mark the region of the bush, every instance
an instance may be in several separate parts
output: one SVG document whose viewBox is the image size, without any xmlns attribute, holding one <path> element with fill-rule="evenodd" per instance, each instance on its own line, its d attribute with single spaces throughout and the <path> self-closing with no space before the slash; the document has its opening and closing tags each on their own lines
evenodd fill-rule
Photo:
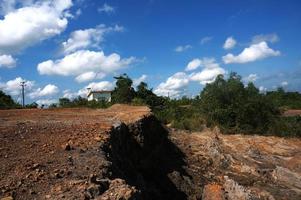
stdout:
<svg viewBox="0 0 301 200">
<path fill-rule="evenodd" d="M 206 86 L 201 93 L 200 97 L 201 109 L 205 116 L 208 126 L 218 125 L 223 132 L 228 133 L 238 133 L 242 132 L 264 134 L 269 130 L 269 128 L 274 121 L 280 114 L 279 110 L 270 99 L 265 97 L 264 94 L 260 94 L 258 89 L 250 82 L 246 88 L 241 81 L 241 77 L 235 73 L 231 73 L 229 79 L 225 80 L 222 76 L 218 76 L 214 82 L 206 85 Z"/>
<path fill-rule="evenodd" d="M 131 104 L 132 105 L 136 106 L 140 106 L 147 105 L 144 99 L 135 97 L 132 101 Z"/>
<path fill-rule="evenodd" d="M 21 105 L 20 105 L 13 100 L 10 95 L 6 95 L 3 91 L 0 90 L 0 109 L 8 109 L 17 108 L 21 108 Z"/>
<path fill-rule="evenodd" d="M 301 137 L 301 116 L 295 116 L 291 117 L 282 117 L 277 120 L 270 128 L 268 132 L 270 135 L 274 135 L 286 137 Z"/>
</svg>

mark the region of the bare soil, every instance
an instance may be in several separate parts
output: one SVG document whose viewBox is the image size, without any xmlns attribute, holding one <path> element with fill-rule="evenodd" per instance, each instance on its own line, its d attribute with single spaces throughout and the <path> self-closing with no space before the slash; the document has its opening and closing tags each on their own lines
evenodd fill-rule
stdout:
<svg viewBox="0 0 301 200">
<path fill-rule="evenodd" d="M 301 199 L 301 140 L 297 138 L 284 139 L 286 138 L 243 135 L 221 135 L 217 129 L 194 133 L 166 128 L 154 118 L 147 107 L 135 107 L 123 105 L 115 105 L 106 110 L 78 109 L 52 109 L 4 110 L 0 111 L 0 199 L 141 199 L 274 199 Z"/>
</svg>

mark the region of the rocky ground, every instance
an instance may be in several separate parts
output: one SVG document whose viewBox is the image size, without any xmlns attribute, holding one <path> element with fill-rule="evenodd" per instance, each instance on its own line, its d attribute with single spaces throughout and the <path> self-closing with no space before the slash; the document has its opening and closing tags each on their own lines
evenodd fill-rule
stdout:
<svg viewBox="0 0 301 200">
<path fill-rule="evenodd" d="M 6 110 L 0 111 L 0 199 L 135 199 L 274 199 L 301 199 L 301 140 L 272 137 L 235 135 L 221 135 L 218 130 L 205 130 L 200 133 L 190 133 L 183 131 L 167 129 L 152 115 L 147 107 L 135 107 L 120 105 L 116 105 L 106 110 L 79 109 L 29 110 Z"/>
</svg>

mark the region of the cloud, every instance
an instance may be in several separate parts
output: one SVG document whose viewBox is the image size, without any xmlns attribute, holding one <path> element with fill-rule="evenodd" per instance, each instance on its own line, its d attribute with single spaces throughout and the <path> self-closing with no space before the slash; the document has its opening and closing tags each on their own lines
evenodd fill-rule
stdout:
<svg viewBox="0 0 301 200">
<path fill-rule="evenodd" d="M 72 5 L 72 0 L 55 0 L 51 1 L 49 0 L 47 1 L 39 1 L 31 5 L 17 9 L 7 13 L 4 18 L 0 20 L 0 53 L 16 53 L 22 50 L 39 42 L 47 39 L 59 34 L 64 31 L 67 26 L 68 22 L 68 10 Z"/>
<path fill-rule="evenodd" d="M 240 54 L 236 56 L 230 53 L 222 57 L 225 64 L 234 63 L 244 63 L 251 62 L 273 56 L 278 56 L 280 55 L 280 51 L 276 51 L 268 47 L 267 43 L 265 42 L 261 42 L 257 44 L 253 44 L 249 47 L 244 49 Z"/>
<path fill-rule="evenodd" d="M 205 68 L 218 68 L 219 66 L 218 62 L 217 64 L 214 58 L 210 58 L 204 57 L 206 58 L 200 59 L 196 58 L 189 62 L 187 66 L 186 67 L 185 71 L 191 71 L 196 69 L 202 66 Z"/>
<path fill-rule="evenodd" d="M 80 96 L 85 97 L 87 96 L 87 92 L 88 92 L 87 88 L 92 88 L 90 89 L 96 91 L 109 90 L 113 90 L 114 88 L 114 84 L 108 81 L 102 81 L 100 82 L 94 82 L 90 83 L 86 86 L 83 88 L 79 90 L 77 94 Z"/>
<path fill-rule="evenodd" d="M 94 51 L 84 50 L 80 50 L 65 56 L 64 58 L 53 61 L 54 60 L 48 60 L 38 64 L 37 68 L 39 73 L 43 75 L 51 75 L 72 76 L 76 76 L 81 75 L 88 72 L 92 72 L 104 74 L 109 74 L 126 67 L 131 64 L 137 61 L 137 59 L 133 57 L 122 59 L 119 55 L 115 53 L 105 56 L 103 51 L 98 52 Z"/>
<path fill-rule="evenodd" d="M 254 82 L 259 78 L 257 74 L 249 74 L 248 76 L 243 78 L 244 81 L 247 82 Z"/>
<path fill-rule="evenodd" d="M 224 74 L 227 72 L 222 68 L 220 67 L 219 62 L 218 64 L 214 58 L 210 58 L 204 57 L 206 58 L 198 59 L 199 58 L 194 59 L 188 63 L 185 70 L 188 71 L 196 70 L 197 68 L 202 67 L 203 69 L 199 72 L 195 72 L 189 75 L 190 80 L 193 81 L 197 81 L 201 83 L 199 84 L 205 85 L 205 84 L 213 82 L 218 75 L 220 74 Z"/>
<path fill-rule="evenodd" d="M 185 94 L 187 90 L 187 87 L 191 81 L 196 81 L 203 85 L 213 82 L 218 75 L 222 74 L 226 74 L 226 71 L 222 68 L 220 66 L 216 61 L 214 58 L 205 58 L 207 57 L 200 59 L 197 58 L 190 61 L 186 67 L 186 71 L 196 70 L 197 68 L 202 67 L 202 70 L 198 72 L 194 72 L 188 75 L 186 73 L 182 72 L 178 72 L 173 75 L 166 80 L 166 81 L 159 84 L 159 86 L 153 91 L 158 95 L 165 96 L 169 96 L 173 98 L 177 98 Z"/>
<path fill-rule="evenodd" d="M 32 81 L 26 80 L 20 77 L 18 77 L 12 80 L 6 81 L 8 82 L 2 83 L 0 81 L 0 89 L 7 93 L 11 95 L 16 96 L 21 94 L 21 88 L 20 84 L 21 82 L 25 82 L 26 88 L 25 86 L 25 91 L 31 91 L 35 84 L 34 81 Z"/>
<path fill-rule="evenodd" d="M 267 88 L 263 86 L 261 86 L 260 85 L 259 90 L 261 93 L 265 93 L 267 90 Z"/>
<path fill-rule="evenodd" d="M 108 14 L 114 13 L 115 12 L 115 8 L 105 3 L 104 3 L 102 7 L 98 8 L 98 12 L 102 13 L 103 12 L 107 13 Z"/>
<path fill-rule="evenodd" d="M 16 60 L 10 55 L 9 55 L 3 54 L 5 55 L 0 55 L 0 69 L 1 67 L 12 68 L 16 66 Z"/>
<path fill-rule="evenodd" d="M 194 59 L 187 64 L 185 71 L 191 71 L 196 69 L 201 66 L 202 62 L 201 60 L 197 58 L 198 59 Z"/>
<path fill-rule="evenodd" d="M 94 80 L 95 79 L 101 79 L 105 77 L 106 75 L 106 74 L 99 72 L 100 73 L 96 73 L 92 71 L 88 72 L 86 72 L 77 76 L 75 79 L 78 83 L 80 83 Z"/>
<path fill-rule="evenodd" d="M 29 6 L 33 4 L 34 0 L 1 0 L 0 5 L 0 13 L 1 15 L 5 15 L 10 12 L 14 11 L 17 4 L 19 5 L 19 7 Z"/>
<path fill-rule="evenodd" d="M 213 37 L 205 36 L 207 37 L 203 37 L 200 42 L 201 45 L 205 44 L 209 42 L 213 39 Z"/>
<path fill-rule="evenodd" d="M 192 46 L 190 45 L 185 45 L 183 46 L 179 46 L 174 49 L 175 52 L 183 52 L 188 50 L 192 48 Z"/>
<path fill-rule="evenodd" d="M 98 48 L 99 48 L 99 44 L 104 40 L 104 36 L 106 33 L 113 32 L 120 32 L 124 30 L 124 28 L 120 26 L 116 25 L 113 27 L 106 27 L 106 26 L 102 24 L 93 28 L 81 30 L 77 30 L 73 32 L 70 34 L 70 38 L 66 41 L 62 43 L 62 48 L 64 53 L 67 54 L 74 52 L 77 50 L 82 49 L 80 50 L 86 49 L 91 47 Z"/>
<path fill-rule="evenodd" d="M 235 46 L 237 42 L 236 41 L 233 37 L 228 37 L 225 42 L 223 46 L 224 49 L 231 49 L 235 47 L 233 46 Z"/>
<path fill-rule="evenodd" d="M 35 102 L 40 106 L 42 105 L 49 106 L 49 105 L 58 103 L 58 100 L 56 99 L 40 99 Z"/>
<path fill-rule="evenodd" d="M 68 89 L 63 91 L 63 96 L 64 98 L 73 99 L 79 96 L 86 98 L 88 93 L 88 88 L 89 88 L 94 91 L 110 90 L 108 91 L 110 91 L 114 89 L 114 84 L 108 81 L 103 81 L 99 82 L 92 82 L 87 85 L 81 89 L 76 92 L 72 92 L 72 91 Z"/>
<path fill-rule="evenodd" d="M 79 97 L 78 93 L 74 92 L 70 92 L 72 91 L 68 89 L 69 90 L 64 90 L 63 93 L 63 98 L 73 99 L 77 97 L 78 95 Z"/>
<path fill-rule="evenodd" d="M 165 82 L 160 83 L 158 87 L 154 90 L 154 93 L 161 96 L 168 96 L 174 98 L 176 98 L 184 94 L 185 90 L 189 83 L 189 77 L 183 72 L 177 72 L 166 80 Z"/>
<path fill-rule="evenodd" d="M 77 9 L 75 13 L 77 17 L 81 15 L 82 14 L 82 10 L 81 9 Z"/>
<path fill-rule="evenodd" d="M 252 39 L 252 43 L 255 44 L 262 42 L 269 42 L 274 43 L 279 41 L 279 38 L 277 34 L 273 33 L 271 34 L 265 34 L 255 35 Z"/>
<path fill-rule="evenodd" d="M 288 86 L 288 82 L 287 81 L 283 81 L 282 83 L 281 81 L 281 86 L 284 87 Z"/>
<path fill-rule="evenodd" d="M 206 68 L 204 69 L 200 72 L 193 73 L 189 75 L 191 81 L 196 81 L 200 82 L 200 84 L 204 85 L 208 83 L 212 83 L 218 75 L 223 74 L 227 73 L 226 72 L 223 68 L 218 67 L 216 68 Z"/>
<path fill-rule="evenodd" d="M 43 88 L 38 88 L 30 93 L 29 92 L 29 96 L 32 100 L 33 99 L 41 97 L 50 96 L 57 94 L 59 91 L 58 87 L 55 85 L 49 84 L 47 85 Z"/>
<path fill-rule="evenodd" d="M 133 85 L 134 87 L 138 86 L 141 82 L 143 82 L 147 79 L 147 75 L 144 74 L 138 78 L 133 80 Z"/>
</svg>

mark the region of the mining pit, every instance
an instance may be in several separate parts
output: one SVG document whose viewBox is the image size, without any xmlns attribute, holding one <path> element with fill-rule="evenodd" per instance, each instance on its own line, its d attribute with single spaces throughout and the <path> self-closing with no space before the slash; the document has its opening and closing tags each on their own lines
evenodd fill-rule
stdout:
<svg viewBox="0 0 301 200">
<path fill-rule="evenodd" d="M 120 105 L 115 105 L 107 109 L 38 109 L 0 110 L 0 200 L 23 199 L 124 199 L 202 199 L 206 200 L 221 199 L 235 200 L 254 199 L 301 199 L 301 140 L 297 138 L 283 138 L 268 136 L 246 135 L 222 135 L 218 129 L 211 130 L 207 129 L 201 132 L 190 132 L 168 128 L 159 122 L 147 107 Z"/>
</svg>

